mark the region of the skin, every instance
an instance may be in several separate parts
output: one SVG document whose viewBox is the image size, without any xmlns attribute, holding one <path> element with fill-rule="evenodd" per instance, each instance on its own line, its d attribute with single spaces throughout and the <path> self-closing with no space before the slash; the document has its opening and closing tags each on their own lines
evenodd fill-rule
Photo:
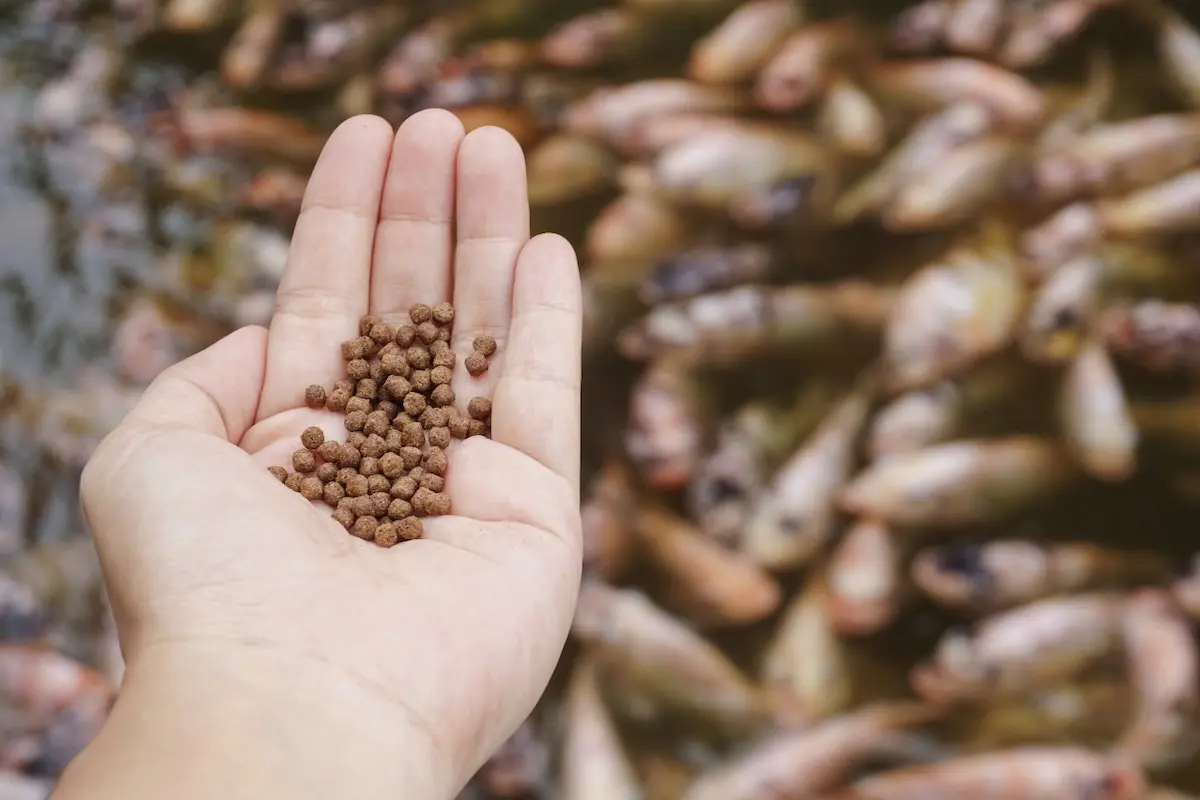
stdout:
<svg viewBox="0 0 1200 800">
<path fill-rule="evenodd" d="M 581 294 L 575 255 L 566 240 L 550 234 L 529 239 L 524 156 L 510 134 L 490 126 L 468 134 L 449 112 L 429 109 L 408 119 L 396 133 L 379 117 L 350 118 L 332 134 L 308 185 L 270 329 L 245 327 L 163 373 L 96 453 L 81 477 L 84 507 L 97 542 L 127 664 L 122 691 L 105 729 L 65 772 L 54 800 L 121 798 L 450 798 L 527 715 L 550 678 L 571 624 L 582 566 L 578 498 Z M 342 374 L 338 343 L 356 335 L 359 315 L 370 312 L 398 322 L 413 302 L 455 304 L 456 390 L 460 406 L 477 394 L 493 398 L 493 436 L 455 443 L 447 483 L 455 514 L 426 520 L 425 538 L 387 550 L 351 537 L 319 509 L 278 483 L 264 468 L 287 463 L 301 430 L 314 423 L 337 431 L 339 416 L 303 407 L 304 387 L 331 383 Z M 461 365 L 475 334 L 493 334 L 500 346 L 485 377 L 471 380 Z"/>
</svg>

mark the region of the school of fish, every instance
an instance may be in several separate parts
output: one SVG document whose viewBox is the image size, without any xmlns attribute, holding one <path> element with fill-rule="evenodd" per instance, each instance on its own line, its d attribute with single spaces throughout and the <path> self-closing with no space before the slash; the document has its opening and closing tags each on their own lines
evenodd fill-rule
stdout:
<svg viewBox="0 0 1200 800">
<path fill-rule="evenodd" d="M 448 107 L 469 129 L 497 124 L 525 148 L 534 229 L 563 232 L 579 250 L 585 295 L 583 589 L 559 673 L 534 714 L 463 791 L 459 800 L 1181 800 L 1200 797 L 1200 151 L 1200 9 L 1163 0 L 34 0 L 0 12 L 15 33 L 0 43 L 0 59 L 31 77 L 16 136 L 24 175 L 72 231 L 54 257 L 70 265 L 74 324 L 96 328 L 99 357 L 63 335 L 45 285 L 0 271 L 17 335 L 0 330 L 0 800 L 44 800 L 64 766 L 105 721 L 123 669 L 92 548 L 78 515 L 52 511 L 93 447 L 159 371 L 241 324 L 266 322 L 308 174 L 329 131 L 348 115 L 375 112 L 395 124 L 424 107 Z M 63 374 L 31 378 L 20 360 L 28 348 L 53 348 Z"/>
</svg>

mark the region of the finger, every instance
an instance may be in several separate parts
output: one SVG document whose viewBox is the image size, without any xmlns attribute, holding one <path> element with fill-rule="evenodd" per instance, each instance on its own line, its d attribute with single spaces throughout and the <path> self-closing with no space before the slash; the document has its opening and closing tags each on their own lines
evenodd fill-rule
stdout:
<svg viewBox="0 0 1200 800">
<path fill-rule="evenodd" d="M 532 239 L 523 249 L 518 259 L 513 294 L 513 314 L 505 363 L 493 395 L 492 438 L 530 456 L 566 480 L 578 491 L 580 448 L 580 409 L 582 301 L 578 264 L 572 246 L 560 236 L 545 233 Z"/>
<path fill-rule="evenodd" d="M 132 427 L 165 427 L 189 429 L 219 437 L 231 443 L 238 443 L 254 422 L 265 375 L 268 334 L 261 326 L 248 326 L 236 330 L 205 349 L 165 370 L 149 386 L 121 425 Z"/>
<path fill-rule="evenodd" d="M 503 368 L 503 349 L 510 321 L 513 277 L 518 254 L 529 238 L 529 214 L 524 156 L 519 145 L 509 133 L 497 127 L 483 127 L 469 133 L 460 145 L 458 159 L 457 232 L 453 289 L 455 312 L 453 347 L 461 362 L 472 350 L 472 340 L 481 333 L 492 334 L 501 347 L 488 372 L 479 378 L 472 378 L 462 369 L 456 370 L 454 389 L 463 402 L 471 396 L 490 396 L 497 375 Z"/>
<path fill-rule="evenodd" d="M 430 109 L 416 113 L 403 123 L 395 136 L 383 191 L 380 218 L 376 232 L 369 307 L 371 312 L 390 320 L 406 316 L 408 308 L 417 303 L 433 305 L 450 299 L 456 164 L 459 146 L 464 136 L 462 123 L 452 113 L 440 109 Z"/>
<path fill-rule="evenodd" d="M 165 432 L 182 431 L 214 437 L 226 443 L 237 443 L 254 422 L 265 375 L 268 335 L 263 327 L 249 326 L 237 330 L 200 352 L 172 366 L 156 377 L 127 416 L 104 441 L 85 467 L 80 481 L 86 507 L 88 498 L 107 496 L 105 486 L 123 472 L 119 467 L 137 453 L 144 443 Z"/>
<path fill-rule="evenodd" d="M 288 261 L 278 288 L 276 308 L 271 324 L 265 387 L 259 410 L 259 419 L 302 405 L 304 388 L 311 384 L 329 385 L 341 375 L 342 363 L 337 343 L 357 335 L 358 318 L 367 312 L 371 257 L 382 189 L 392 140 L 391 127 L 381 118 L 365 115 L 345 120 L 329 138 L 310 179 L 292 239 Z"/>
</svg>

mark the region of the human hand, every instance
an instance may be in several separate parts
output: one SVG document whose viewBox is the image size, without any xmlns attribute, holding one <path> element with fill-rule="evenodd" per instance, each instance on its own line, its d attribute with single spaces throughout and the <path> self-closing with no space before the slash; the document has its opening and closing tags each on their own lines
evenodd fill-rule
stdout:
<svg viewBox="0 0 1200 800">
<path fill-rule="evenodd" d="M 449 112 L 434 110 L 413 115 L 395 133 L 378 117 L 351 118 L 333 133 L 309 181 L 270 328 L 245 327 L 162 374 L 89 462 L 82 479 L 83 502 L 100 554 L 127 664 L 126 682 L 108 727 L 119 730 L 166 728 L 141 740 L 200 736 L 205 724 L 256 731 L 242 747 L 277 747 L 279 763 L 248 770 L 300 770 L 286 796 L 324 796 L 342 780 L 337 797 L 449 797 L 526 716 L 547 684 L 571 624 L 581 563 L 578 503 L 581 301 L 575 253 L 560 236 L 529 237 L 524 159 L 517 143 L 501 129 L 484 128 L 467 135 Z M 399 322 L 411 304 L 448 301 L 456 307 L 453 348 L 459 356 L 453 383 L 460 406 L 477 394 L 493 398 L 492 435 L 453 443 L 446 490 L 453 498 L 453 516 L 425 518 L 425 538 L 385 549 L 352 537 L 319 508 L 282 486 L 265 467 L 289 463 L 302 429 L 313 424 L 344 441 L 342 416 L 304 407 L 305 386 L 330 385 L 345 374 L 338 343 L 357 335 L 359 317 L 369 312 Z M 490 332 L 501 345 L 484 377 L 470 378 L 461 364 L 475 335 Z M 92 749 L 113 758 L 122 734 L 105 730 Z M 329 788 L 313 759 L 333 762 Z M 82 787 L 90 753 L 84 752 L 75 782 Z"/>
</svg>

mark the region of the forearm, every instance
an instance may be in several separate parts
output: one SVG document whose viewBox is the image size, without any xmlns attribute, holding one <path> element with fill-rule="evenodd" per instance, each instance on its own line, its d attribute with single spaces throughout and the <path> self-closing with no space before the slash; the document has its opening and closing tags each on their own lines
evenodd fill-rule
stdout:
<svg viewBox="0 0 1200 800">
<path fill-rule="evenodd" d="M 140 800 L 144 798 L 256 798 L 332 798 L 443 800 L 453 791 L 430 743 L 395 718 L 394 712 L 351 681 L 329 679 L 319 664 L 290 664 L 283 675 L 275 658 L 253 656 L 193 658 L 194 653 L 175 653 L 129 665 L 119 699 L 104 729 L 68 768 L 51 800 Z"/>
</svg>

